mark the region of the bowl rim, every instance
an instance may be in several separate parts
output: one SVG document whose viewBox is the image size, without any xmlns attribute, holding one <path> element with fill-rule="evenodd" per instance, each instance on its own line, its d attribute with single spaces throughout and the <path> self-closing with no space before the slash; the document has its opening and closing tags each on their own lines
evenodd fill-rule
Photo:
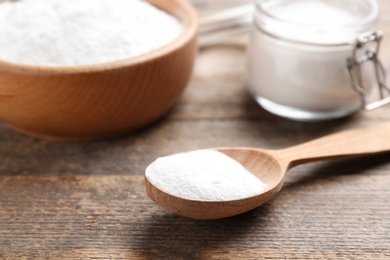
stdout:
<svg viewBox="0 0 390 260">
<path fill-rule="evenodd" d="M 178 49 L 190 41 L 198 32 L 198 24 L 197 11 L 188 0 L 169 0 L 175 3 L 185 14 L 184 20 L 172 12 L 167 12 L 181 21 L 183 25 L 183 29 L 179 36 L 172 41 L 158 48 L 146 53 L 132 57 L 108 62 L 84 65 L 60 66 L 31 65 L 25 64 L 15 63 L 3 60 L 0 60 L 0 71 L 9 71 L 32 74 L 41 74 L 39 75 L 48 74 L 52 75 L 55 74 L 73 74 L 93 72 L 108 71 L 133 66 L 151 61 L 166 55 Z M 153 3 L 157 8 L 161 8 L 159 6 Z M 153 0 L 145 0 L 150 2 Z"/>
</svg>

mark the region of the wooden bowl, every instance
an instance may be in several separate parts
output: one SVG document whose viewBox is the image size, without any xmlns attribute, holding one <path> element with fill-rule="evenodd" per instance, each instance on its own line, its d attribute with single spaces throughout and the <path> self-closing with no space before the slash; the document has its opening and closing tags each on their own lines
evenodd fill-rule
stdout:
<svg viewBox="0 0 390 260">
<path fill-rule="evenodd" d="M 195 9 L 185 0 L 149 0 L 151 4 L 177 17 L 184 25 L 184 29 L 181 35 L 168 45 L 143 55 L 132 58 L 102 64 L 68 67 L 41 67 L 13 64 L 0 61 L 0 118 L 13 129 L 32 136 L 56 140 L 86 140 L 110 137 L 126 133 L 144 126 L 156 120 L 169 110 L 177 100 L 186 86 L 191 75 L 197 49 L 197 39 L 198 23 Z"/>
</svg>

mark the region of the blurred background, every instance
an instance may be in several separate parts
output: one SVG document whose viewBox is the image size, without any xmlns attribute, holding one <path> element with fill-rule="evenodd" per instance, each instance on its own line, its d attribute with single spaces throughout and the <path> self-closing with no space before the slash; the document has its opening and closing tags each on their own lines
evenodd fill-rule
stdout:
<svg viewBox="0 0 390 260">
<path fill-rule="evenodd" d="M 252 28 L 252 14 L 254 9 L 253 0 L 215 0 L 211 1 L 203 0 L 190 0 L 199 11 L 200 25 L 201 23 L 199 44 L 201 48 L 219 45 L 245 45 L 248 39 L 249 33 Z"/>
</svg>

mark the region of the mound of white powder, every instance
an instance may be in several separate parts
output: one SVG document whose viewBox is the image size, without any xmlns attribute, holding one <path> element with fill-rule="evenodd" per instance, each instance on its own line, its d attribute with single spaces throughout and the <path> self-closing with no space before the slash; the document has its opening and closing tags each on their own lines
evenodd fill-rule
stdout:
<svg viewBox="0 0 390 260">
<path fill-rule="evenodd" d="M 56 66 L 88 65 L 109 62 L 133 57 L 146 53 L 163 46 L 172 41 L 182 32 L 183 27 L 177 19 L 146 2 L 138 0 L 12 0 L 7 1 L 0 1 L 0 60 L 27 65 Z"/>
<path fill-rule="evenodd" d="M 242 199 L 260 194 L 267 186 L 251 173 L 245 169 L 242 165 L 228 156 L 217 151 L 209 150 L 200 150 L 191 152 L 178 154 L 159 158 L 147 167 L 145 174 L 150 183 L 161 190 L 170 194 L 192 200 L 213 201 L 222 201 Z"/>
</svg>

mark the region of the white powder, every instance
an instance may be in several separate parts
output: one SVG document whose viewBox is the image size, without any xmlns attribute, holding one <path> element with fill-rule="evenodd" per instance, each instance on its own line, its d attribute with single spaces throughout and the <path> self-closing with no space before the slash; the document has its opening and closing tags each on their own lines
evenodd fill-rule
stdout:
<svg viewBox="0 0 390 260">
<path fill-rule="evenodd" d="M 29 65 L 58 66 L 84 65 L 102 63 L 124 59 L 140 55 L 163 46 L 176 38 L 182 32 L 183 27 L 177 19 L 146 2 L 137 0 L 20 0 L 10 1 L 0 1 L 0 60 Z"/>
<path fill-rule="evenodd" d="M 192 200 L 213 201 L 221 201 L 234 200 L 246 198 L 260 194 L 267 186 L 251 173 L 245 169 L 242 165 L 225 154 L 211 150 L 199 150 L 191 152 L 178 154 L 159 158 L 147 167 L 145 175 L 149 181 L 156 187 L 163 191 L 176 196 Z"/>
</svg>

